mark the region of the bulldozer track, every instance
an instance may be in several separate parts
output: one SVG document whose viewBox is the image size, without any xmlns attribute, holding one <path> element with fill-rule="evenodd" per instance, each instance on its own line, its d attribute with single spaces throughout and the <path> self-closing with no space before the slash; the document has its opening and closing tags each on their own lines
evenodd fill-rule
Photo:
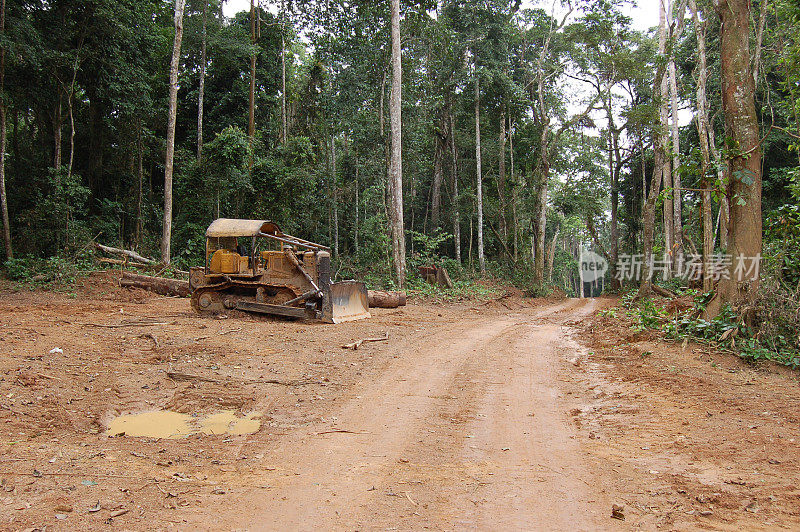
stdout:
<svg viewBox="0 0 800 532">
<path fill-rule="evenodd" d="M 203 314 L 219 314 L 235 308 L 238 301 L 245 301 L 281 305 L 292 299 L 296 298 L 299 294 L 291 288 L 272 285 L 263 285 L 259 283 L 244 283 L 233 281 L 217 285 L 197 287 L 191 297 L 191 306 L 197 312 Z M 235 288 L 245 288 L 252 289 L 252 294 L 234 292 Z M 266 290 L 263 298 L 257 297 L 257 289 L 262 287 Z"/>
</svg>

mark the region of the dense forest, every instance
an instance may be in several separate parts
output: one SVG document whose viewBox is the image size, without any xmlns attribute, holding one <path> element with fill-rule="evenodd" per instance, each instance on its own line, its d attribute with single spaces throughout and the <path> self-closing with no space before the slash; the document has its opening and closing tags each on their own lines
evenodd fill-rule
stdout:
<svg viewBox="0 0 800 532">
<path fill-rule="evenodd" d="M 6 269 L 11 273 L 26 261 L 78 258 L 91 240 L 135 250 L 181 268 L 203 263 L 204 230 L 215 217 L 271 219 L 286 231 L 331 246 L 340 277 L 362 277 L 376 283 L 402 285 L 420 265 L 434 261 L 445 264 L 458 279 L 483 275 L 509 278 L 535 295 L 558 287 L 573 295 L 589 295 L 578 274 L 582 250 L 591 250 L 609 262 L 606 287 L 636 286 L 643 297 L 658 283 L 672 290 L 693 284 L 698 293 L 717 293 L 707 307 L 713 316 L 733 306 L 745 319 L 787 324 L 797 306 L 800 272 L 800 42 L 797 35 L 800 7 L 796 0 L 646 0 L 660 15 L 660 25 L 644 33 L 633 28 L 625 0 L 563 0 L 554 4 L 493 0 L 399 2 L 311 1 L 251 2 L 251 9 L 226 18 L 221 0 L 2 0 L 0 86 L 2 93 L 2 191 Z M 738 257 L 762 258 L 750 280 L 733 279 Z M 641 280 L 617 276 L 623 256 L 641 261 Z M 786 348 L 797 348 L 796 331 L 780 335 Z M 693 279 L 686 275 L 686 264 L 701 265 Z"/>
</svg>

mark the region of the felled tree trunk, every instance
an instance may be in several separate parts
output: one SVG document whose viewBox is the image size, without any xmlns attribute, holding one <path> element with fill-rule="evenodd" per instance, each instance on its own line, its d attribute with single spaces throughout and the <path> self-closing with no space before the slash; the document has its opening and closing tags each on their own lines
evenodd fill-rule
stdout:
<svg viewBox="0 0 800 532">
<path fill-rule="evenodd" d="M 122 255 L 130 258 L 141 263 L 150 264 L 154 264 L 157 262 L 155 260 L 145 257 L 133 251 L 117 248 L 102 245 L 96 242 L 95 247 L 100 251 L 111 254 Z"/>
<path fill-rule="evenodd" d="M 370 290 L 368 292 L 368 299 L 369 307 L 380 308 L 395 308 L 406 305 L 406 296 L 405 292 L 376 291 Z"/>
<path fill-rule="evenodd" d="M 187 281 L 141 275 L 135 274 L 128 272 L 123 272 L 123 276 L 120 280 L 120 287 L 139 288 L 151 291 L 161 295 L 170 296 L 189 297 L 191 293 L 191 289 Z"/>
</svg>

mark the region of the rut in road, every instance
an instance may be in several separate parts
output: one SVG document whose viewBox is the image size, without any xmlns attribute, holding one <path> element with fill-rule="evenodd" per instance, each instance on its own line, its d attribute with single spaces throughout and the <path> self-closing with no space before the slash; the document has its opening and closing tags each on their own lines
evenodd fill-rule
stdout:
<svg viewBox="0 0 800 532">
<path fill-rule="evenodd" d="M 230 506 L 237 509 L 225 522 L 249 529 L 354 529 L 395 527 L 402 528 L 554 529 L 595 530 L 609 504 L 594 493 L 590 470 L 584 462 L 564 408 L 560 403 L 556 369 L 578 350 L 562 324 L 591 311 L 595 304 L 589 300 L 570 300 L 538 310 L 528 309 L 492 322 L 477 320 L 463 321 L 431 332 L 403 346 L 378 378 L 359 385 L 334 416 L 336 424 L 299 429 L 280 438 L 273 458 L 276 471 L 291 473 L 268 477 L 273 490 L 255 492 Z M 351 432 L 322 433 L 332 428 Z"/>
</svg>

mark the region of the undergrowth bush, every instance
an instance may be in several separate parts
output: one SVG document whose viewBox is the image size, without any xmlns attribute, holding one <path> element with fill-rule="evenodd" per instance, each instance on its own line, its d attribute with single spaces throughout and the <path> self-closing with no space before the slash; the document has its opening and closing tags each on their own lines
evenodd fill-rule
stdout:
<svg viewBox="0 0 800 532">
<path fill-rule="evenodd" d="M 40 258 L 28 255 L 7 260 L 2 266 L 7 279 L 32 288 L 45 286 L 69 288 L 80 278 L 96 270 L 97 266 L 93 259 L 93 252 L 89 250 L 82 250 L 73 256 L 65 256 L 59 255 L 46 258 Z"/>
<path fill-rule="evenodd" d="M 691 339 L 732 351 L 742 358 L 749 361 L 770 360 L 800 370 L 800 351 L 798 347 L 797 328 L 790 337 L 785 334 L 789 330 L 780 319 L 771 319 L 763 313 L 764 305 L 762 301 L 759 305 L 760 319 L 758 325 L 748 325 L 734 309 L 727 305 L 721 311 L 719 315 L 712 319 L 700 318 L 708 294 L 695 294 L 695 308 L 671 315 L 666 311 L 662 302 L 652 299 L 636 300 L 634 291 L 623 296 L 623 306 L 634 323 L 632 327 L 636 330 L 661 330 L 668 338 L 679 339 Z M 786 306 L 775 305 L 772 310 L 778 317 L 791 314 L 796 320 L 800 306 L 794 307 L 794 312 L 786 313 Z"/>
<path fill-rule="evenodd" d="M 484 300 L 493 299 L 499 297 L 501 290 L 494 286 L 468 279 L 453 281 L 453 288 L 449 289 L 430 284 L 417 277 L 409 279 L 406 287 L 408 292 L 413 296 L 440 302 L 449 302 L 466 300 L 471 299 Z"/>
</svg>

